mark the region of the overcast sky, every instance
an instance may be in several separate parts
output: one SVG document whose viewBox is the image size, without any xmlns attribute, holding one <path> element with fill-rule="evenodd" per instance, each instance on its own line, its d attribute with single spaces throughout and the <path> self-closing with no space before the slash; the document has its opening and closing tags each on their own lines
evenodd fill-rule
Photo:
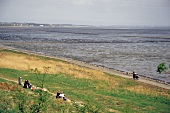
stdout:
<svg viewBox="0 0 170 113">
<path fill-rule="evenodd" d="M 92 25 L 140 25 L 155 26 L 153 25 L 164 26 L 170 26 L 170 0 L 0 0 L 0 22 L 31 22 L 38 23 L 61 24 L 71 24 Z"/>
</svg>

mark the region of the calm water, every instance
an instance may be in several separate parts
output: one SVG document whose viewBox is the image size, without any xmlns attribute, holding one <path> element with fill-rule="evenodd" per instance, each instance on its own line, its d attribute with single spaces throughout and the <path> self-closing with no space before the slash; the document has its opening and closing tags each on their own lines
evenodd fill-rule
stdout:
<svg viewBox="0 0 170 113">
<path fill-rule="evenodd" d="M 7 28 L 3 27 L 5 28 L 0 28 L 0 44 L 11 47 L 45 54 L 53 56 L 58 56 L 70 58 L 77 60 L 83 61 L 89 63 L 103 66 L 114 69 L 123 71 L 130 72 L 134 70 L 141 75 L 143 75 L 158 79 L 163 80 L 170 83 L 170 73 L 162 74 L 161 75 L 156 72 L 157 67 L 159 63 L 165 62 L 168 66 L 170 63 L 170 29 L 117 29 L 95 28 L 43 28 L 33 28 L 29 27 L 23 28 Z"/>
</svg>

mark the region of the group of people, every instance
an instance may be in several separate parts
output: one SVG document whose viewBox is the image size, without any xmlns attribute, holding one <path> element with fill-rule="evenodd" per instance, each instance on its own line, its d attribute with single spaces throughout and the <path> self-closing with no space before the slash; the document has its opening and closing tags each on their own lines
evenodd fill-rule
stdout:
<svg viewBox="0 0 170 113">
<path fill-rule="evenodd" d="M 61 93 L 60 90 L 58 90 L 56 95 L 56 99 L 59 98 L 63 98 L 63 100 L 67 100 L 67 99 L 62 91 Z"/>
</svg>

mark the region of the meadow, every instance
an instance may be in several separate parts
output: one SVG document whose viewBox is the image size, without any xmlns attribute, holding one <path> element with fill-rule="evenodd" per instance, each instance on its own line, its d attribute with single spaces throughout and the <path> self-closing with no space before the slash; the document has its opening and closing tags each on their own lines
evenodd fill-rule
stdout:
<svg viewBox="0 0 170 113">
<path fill-rule="evenodd" d="M 43 85 L 48 91 L 54 94 L 59 90 L 63 91 L 67 98 L 71 100 L 71 102 L 63 101 L 59 99 L 56 99 L 54 95 L 49 94 L 48 92 L 36 89 L 33 92 L 29 89 L 24 89 L 16 83 L 12 82 L 2 79 L 0 79 L 0 96 L 1 100 L 0 105 L 1 112 L 46 112 L 65 112 L 63 113 L 71 112 L 80 112 L 88 113 L 86 112 L 97 113 L 112 113 L 110 112 L 119 113 L 125 112 L 128 113 L 169 113 L 170 109 L 170 91 L 165 89 L 135 81 L 132 79 L 124 78 L 119 76 L 96 70 L 80 66 L 56 59 L 40 56 L 32 55 L 20 52 L 10 50 L 2 49 L 0 51 L 0 77 L 1 77 L 17 81 L 18 77 L 22 77 L 22 80 L 28 79 L 33 86 L 39 86 Z"/>
</svg>

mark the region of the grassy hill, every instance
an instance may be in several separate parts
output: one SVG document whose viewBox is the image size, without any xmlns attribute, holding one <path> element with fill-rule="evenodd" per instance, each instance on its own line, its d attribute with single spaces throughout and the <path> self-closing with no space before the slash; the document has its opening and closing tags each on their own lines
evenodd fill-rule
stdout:
<svg viewBox="0 0 170 113">
<path fill-rule="evenodd" d="M 68 63 L 64 61 L 50 58 L 46 57 L 38 56 L 28 54 L 9 50 L 1 49 L 0 52 L 0 77 L 6 78 L 17 81 L 18 77 L 22 77 L 22 80 L 28 79 L 33 86 L 41 86 L 44 77 L 43 86 L 50 92 L 54 94 L 60 89 L 65 94 L 68 99 L 72 100 L 72 102 L 63 101 L 60 99 L 55 99 L 55 96 L 45 91 L 39 90 L 37 89 L 33 91 L 29 89 L 24 89 L 16 83 L 12 82 L 2 79 L 0 79 L 0 99 L 2 100 L 0 103 L 0 112 L 60 112 L 101 112 L 108 113 L 112 112 L 117 113 L 125 112 L 132 113 L 141 113 L 145 112 L 154 113 L 168 113 L 170 110 L 170 91 L 165 89 L 135 81 L 132 79 L 123 78 L 119 76 L 110 74 L 84 67 L 83 67 Z"/>
</svg>

